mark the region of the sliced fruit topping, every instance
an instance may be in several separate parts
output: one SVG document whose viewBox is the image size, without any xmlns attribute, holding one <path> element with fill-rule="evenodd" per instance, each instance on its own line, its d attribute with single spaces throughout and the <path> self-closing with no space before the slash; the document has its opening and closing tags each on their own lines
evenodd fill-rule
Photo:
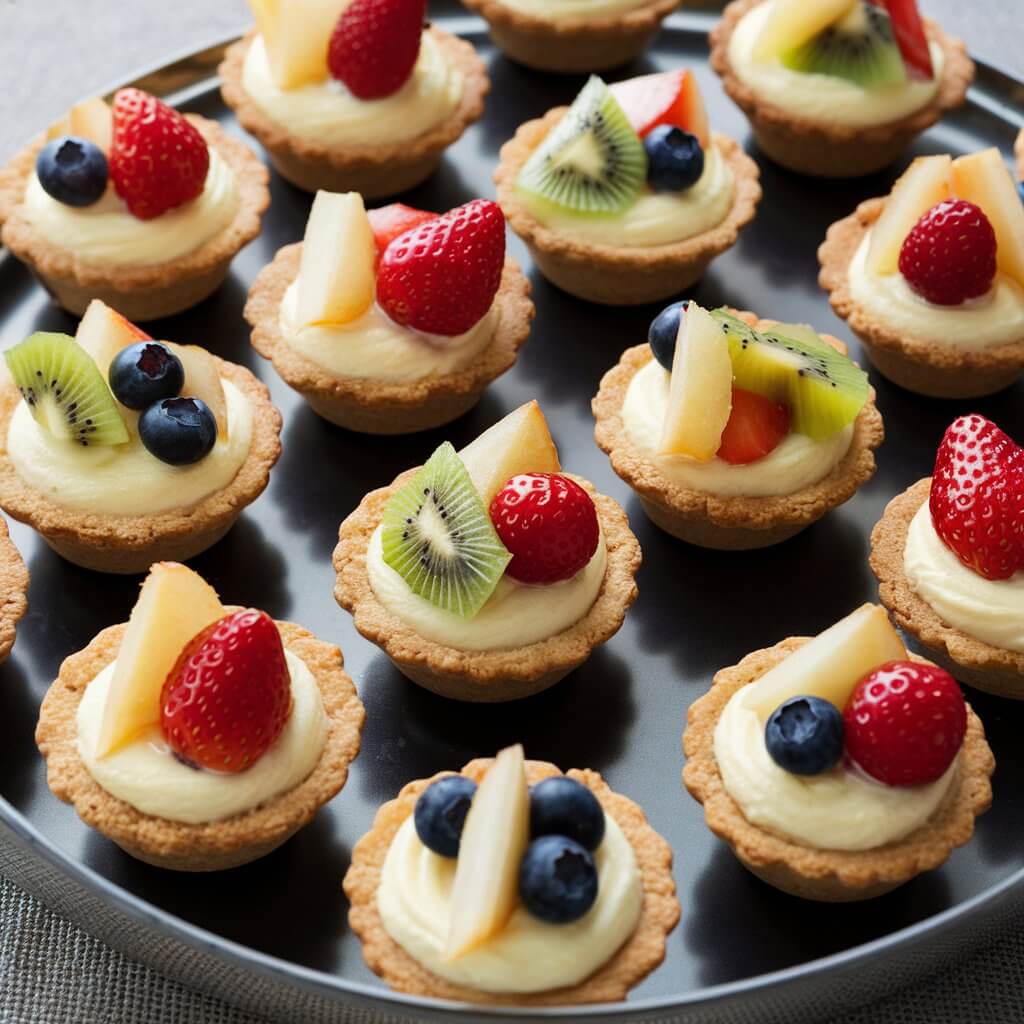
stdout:
<svg viewBox="0 0 1024 1024">
<path fill-rule="evenodd" d="M 784 770 L 794 774 L 811 776 L 820 774 L 832 768 L 842 758 L 844 747 L 843 713 L 830 701 L 814 696 L 796 696 L 784 701 L 769 717 L 765 726 L 765 738 L 766 748 L 772 760 Z"/>
<path fill-rule="evenodd" d="M 123 444 L 129 440 L 127 429 L 109 389 L 88 353 L 69 336 L 57 333 L 36 332 L 23 342 L 4 352 L 4 357 L 15 383 L 37 423 L 55 437 L 87 446 L 103 446 Z"/>
<path fill-rule="evenodd" d="M 75 337 L 76 342 L 91 356 L 104 380 L 108 378 L 110 364 L 122 349 L 139 341 L 152 339 L 147 333 L 99 299 L 94 299 L 90 303 L 78 327 Z"/>
<path fill-rule="evenodd" d="M 176 396 L 181 392 L 185 377 L 183 365 L 176 355 L 164 344 L 152 340 L 138 342 L 121 350 L 110 365 L 108 376 L 110 387 L 116 399 L 128 409 L 141 410 L 162 399 Z"/>
<path fill-rule="evenodd" d="M 554 924 L 565 924 L 582 918 L 593 906 L 598 894 L 598 875 L 592 856 L 588 850 L 570 838 L 556 835 L 546 835 L 530 843 L 519 870 L 519 894 L 524 906 L 533 917 Z"/>
<path fill-rule="evenodd" d="M 671 371 L 682 317 L 688 304 L 686 300 L 682 300 L 665 307 L 651 322 L 648 333 L 648 341 L 655 359 L 667 370 Z"/>
<path fill-rule="evenodd" d="M 512 557 L 506 571 L 510 577 L 524 583 L 549 584 L 572 578 L 588 564 L 598 546 L 600 529 L 594 502 L 585 489 L 564 475 L 548 473 L 530 473 L 515 476 L 506 483 L 491 502 L 489 512 L 499 538 Z"/>
<path fill-rule="evenodd" d="M 384 562 L 401 575 L 412 591 L 437 607 L 471 619 L 491 596 L 512 557 L 501 543 L 467 471 L 450 443 L 443 443 L 414 477 L 389 500 L 383 514 L 382 546 Z"/>
<path fill-rule="evenodd" d="M 775 0 L 755 43 L 753 57 L 759 61 L 770 60 L 795 49 L 847 15 L 860 0 L 820 0 L 810 3 L 805 0 Z"/>
<path fill-rule="evenodd" d="M 450 901 L 451 911 L 444 957 L 451 960 L 482 945 L 504 927 L 518 903 L 520 865 L 529 842 L 529 799 L 522 745 L 515 745 L 500 752 L 480 783 L 465 821 Z"/>
<path fill-rule="evenodd" d="M 731 409 L 729 419 L 722 434 L 717 456 L 730 464 L 745 464 L 753 462 L 771 453 L 789 433 L 791 416 L 788 406 L 743 389 L 733 387 Z"/>
<path fill-rule="evenodd" d="M 680 192 L 690 188 L 700 179 L 704 169 L 704 154 L 697 137 L 675 126 L 662 125 L 653 129 L 644 140 L 644 149 L 648 160 L 647 181 L 653 191 Z"/>
<path fill-rule="evenodd" d="M 108 163 L 104 153 L 94 142 L 67 134 L 51 140 L 40 150 L 36 160 L 36 174 L 40 184 L 46 193 L 59 202 L 75 207 L 86 207 L 98 201 L 106 191 L 108 179 Z"/>
<path fill-rule="evenodd" d="M 547 835 L 564 836 L 578 843 L 589 851 L 596 850 L 601 843 L 605 830 L 605 815 L 600 803 L 589 788 L 565 775 L 556 775 L 545 779 L 533 786 L 530 791 L 530 836 L 534 839 Z"/>
<path fill-rule="evenodd" d="M 205 627 L 186 645 L 166 679 L 160 695 L 160 727 L 169 747 L 187 763 L 220 772 L 237 773 L 250 767 L 263 756 L 281 734 L 291 711 L 290 677 L 281 638 L 273 619 L 263 611 L 243 608 Z"/>
<path fill-rule="evenodd" d="M 421 842 L 429 849 L 443 857 L 454 858 L 458 856 L 465 821 L 477 789 L 475 781 L 461 775 L 448 775 L 432 783 L 418 798 L 414 810 L 414 826 Z"/>
<path fill-rule="evenodd" d="M 138 424 L 139 437 L 146 449 L 160 461 L 177 466 L 193 464 L 205 458 L 213 448 L 217 439 L 217 425 L 213 413 L 201 400 L 190 397 L 172 397 L 157 402 L 147 407 L 140 417 Z"/>
<path fill-rule="evenodd" d="M 321 82 L 328 78 L 327 58 L 329 41 L 333 30 L 348 0 L 249 0 L 266 49 L 272 78 L 281 90 L 296 89 L 304 85 Z"/>
<path fill-rule="evenodd" d="M 446 336 L 460 335 L 472 328 L 489 310 L 500 286 L 505 256 L 505 220 L 500 208 L 492 200 L 477 199 L 424 222 L 397 237 L 389 244 L 380 261 L 376 289 L 377 302 L 394 322 L 422 332 Z"/>
<path fill-rule="evenodd" d="M 646 158 L 641 141 L 615 98 L 600 78 L 592 75 L 566 114 L 528 159 L 517 178 L 516 187 L 528 202 L 546 204 L 571 213 L 588 214 L 617 213 L 633 203 L 643 186 L 646 176 Z"/>
<path fill-rule="evenodd" d="M 846 749 L 850 758 L 873 778 L 889 786 L 912 786 L 930 783 L 941 777 L 958 754 L 966 732 L 967 718 L 966 705 L 959 687 L 949 674 L 937 666 L 898 659 L 877 667 L 857 684 L 844 710 Z"/>
<path fill-rule="evenodd" d="M 435 212 L 419 210 L 400 203 L 396 203 L 366 211 L 375 240 L 378 261 L 390 243 L 400 235 L 421 224 L 438 216 Z"/>
<path fill-rule="evenodd" d="M 98 146 L 105 155 L 110 152 L 113 128 L 111 107 L 101 98 L 95 97 L 74 105 L 68 114 L 50 126 L 47 132 L 47 142 L 65 134 L 88 140 Z"/>
<path fill-rule="evenodd" d="M 893 33 L 906 66 L 913 76 L 920 79 L 930 80 L 935 76 L 928 41 L 920 14 L 917 7 L 917 0 L 881 0 L 888 12 L 891 20 Z"/>
<path fill-rule="evenodd" d="M 228 437 L 228 421 L 226 397 L 215 359 L 208 351 L 199 346 L 164 342 L 182 363 L 184 371 L 184 382 L 179 393 L 201 400 L 213 415 L 217 426 L 218 436 L 223 439 Z"/>
<path fill-rule="evenodd" d="M 658 125 L 674 125 L 696 136 L 701 146 L 706 149 L 711 140 L 708 118 L 700 90 L 695 77 L 688 68 L 641 76 L 613 84 L 609 87 L 636 133 L 642 138 Z"/>
</svg>

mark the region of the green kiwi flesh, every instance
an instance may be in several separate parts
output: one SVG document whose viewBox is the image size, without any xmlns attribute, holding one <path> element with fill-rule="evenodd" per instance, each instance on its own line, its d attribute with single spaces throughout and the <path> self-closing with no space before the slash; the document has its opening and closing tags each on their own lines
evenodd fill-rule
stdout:
<svg viewBox="0 0 1024 1024">
<path fill-rule="evenodd" d="M 53 436 L 87 446 L 111 446 L 129 442 L 129 434 L 108 386 L 91 356 L 69 335 L 58 333 L 36 332 L 24 341 L 4 352 L 4 357 L 15 383 L 37 422 Z"/>
<path fill-rule="evenodd" d="M 512 556 L 502 544 L 465 467 L 452 445 L 445 441 L 408 483 L 390 499 L 384 510 L 382 525 L 383 561 L 400 574 L 414 593 L 440 608 L 467 619 L 477 614 L 496 588 Z"/>
</svg>

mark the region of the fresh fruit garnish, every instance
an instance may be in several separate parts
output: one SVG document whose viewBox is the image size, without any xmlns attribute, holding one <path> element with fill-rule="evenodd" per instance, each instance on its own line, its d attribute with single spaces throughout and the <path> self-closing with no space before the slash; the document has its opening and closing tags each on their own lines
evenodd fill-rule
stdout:
<svg viewBox="0 0 1024 1024">
<path fill-rule="evenodd" d="M 661 125 L 652 130 L 644 139 L 644 149 L 648 160 L 647 179 L 649 185 L 655 191 L 681 192 L 693 186 L 700 179 L 704 169 L 704 154 L 697 137 L 675 126 Z"/>
<path fill-rule="evenodd" d="M 549 584 L 571 578 L 588 564 L 598 546 L 600 529 L 594 502 L 585 489 L 564 475 L 548 473 L 530 473 L 514 476 L 498 492 L 490 504 L 489 513 L 499 538 L 512 557 L 505 572 L 512 578 L 524 583 Z"/>
<path fill-rule="evenodd" d="M 519 874 L 519 895 L 526 910 L 534 917 L 553 924 L 565 924 L 579 919 L 588 912 L 596 900 L 598 892 L 598 879 L 596 867 L 589 851 L 569 837 L 547 835 L 531 842 L 523 859 Z"/>
<path fill-rule="evenodd" d="M 641 76 L 612 84 L 609 88 L 637 134 L 643 139 L 654 127 L 662 124 L 675 125 L 695 135 L 703 149 L 707 148 L 711 140 L 708 118 L 696 78 L 688 68 Z"/>
<path fill-rule="evenodd" d="M 906 66 L 916 78 L 930 80 L 935 76 L 928 41 L 918 9 L 916 0 L 881 0 L 890 15 L 893 33 Z"/>
<path fill-rule="evenodd" d="M 769 454 L 788 435 L 791 417 L 789 408 L 784 404 L 773 401 L 753 392 L 733 387 L 730 416 L 722 433 L 717 456 L 728 463 L 740 465 L 753 462 Z"/>
<path fill-rule="evenodd" d="M 547 835 L 563 836 L 571 839 L 590 851 L 596 850 L 603 838 L 605 830 L 605 815 L 600 803 L 589 788 L 567 776 L 551 776 L 534 785 L 530 791 L 530 836 L 534 839 Z"/>
<path fill-rule="evenodd" d="M 106 446 L 126 443 L 130 437 L 109 389 L 88 353 L 67 334 L 37 332 L 3 354 L 14 381 L 37 423 L 55 437 L 86 446 Z"/>
<path fill-rule="evenodd" d="M 281 90 L 293 90 L 305 85 L 322 82 L 328 78 L 327 55 L 331 34 L 348 0 L 249 0 L 266 50 L 272 78 Z"/>
<path fill-rule="evenodd" d="M 182 363 L 184 371 L 184 382 L 179 393 L 201 400 L 213 415 L 217 425 L 218 436 L 224 440 L 228 435 L 228 419 L 226 398 L 216 361 L 208 351 L 199 346 L 164 342 Z"/>
<path fill-rule="evenodd" d="M 1024 566 L 1024 451 L 994 423 L 977 414 L 958 417 L 946 431 L 938 450 L 930 490 L 929 507 L 936 533 L 965 566 L 987 579 L 1008 579 Z"/>
<path fill-rule="evenodd" d="M 472 618 L 491 596 L 512 557 L 502 544 L 467 471 L 450 443 L 443 443 L 414 477 L 389 499 L 382 517 L 382 545 L 384 562 L 401 575 L 412 591 L 432 604 L 464 618 Z"/>
<path fill-rule="evenodd" d="M 466 818 L 477 789 L 475 781 L 461 775 L 448 775 L 434 782 L 421 793 L 414 808 L 414 826 L 421 842 L 429 849 L 443 857 L 454 858 L 458 856 L 461 838 Z"/>
<path fill-rule="evenodd" d="M 283 731 L 291 709 L 290 677 L 280 635 L 274 621 L 263 611 L 243 608 L 208 625 L 187 643 L 165 681 L 160 696 L 160 725 L 164 738 L 173 751 L 190 764 L 222 772 L 237 773 L 248 768 L 262 757 Z"/>
<path fill-rule="evenodd" d="M 99 299 L 94 299 L 90 303 L 76 331 L 75 340 L 92 358 L 103 379 L 107 379 L 111 362 L 122 349 L 139 341 L 152 340 L 150 335 Z"/>
<path fill-rule="evenodd" d="M 843 713 L 830 701 L 814 696 L 794 696 L 783 702 L 769 717 L 765 726 L 765 740 L 766 748 L 772 760 L 784 770 L 794 774 L 811 776 L 820 774 L 832 768 L 841 759 L 844 748 Z"/>
<path fill-rule="evenodd" d="M 36 175 L 44 191 L 59 202 L 75 207 L 86 207 L 98 201 L 106 190 L 108 179 L 108 166 L 106 156 L 97 145 L 86 139 L 65 135 L 48 142 L 38 153 L 36 161 Z"/>
<path fill-rule="evenodd" d="M 113 126 L 111 108 L 102 98 L 95 97 L 74 105 L 68 114 L 50 126 L 47 132 L 47 142 L 62 136 L 69 135 L 88 140 L 97 145 L 104 154 L 108 154 L 111 147 Z"/>
<path fill-rule="evenodd" d="M 397 323 L 422 332 L 446 336 L 460 335 L 472 328 L 490 309 L 500 284 L 505 259 L 505 220 L 500 208 L 492 200 L 477 199 L 424 222 L 394 239 L 388 246 L 379 263 L 376 288 L 377 301 L 388 316 Z"/>
<path fill-rule="evenodd" d="M 522 745 L 515 745 L 500 752 L 478 786 L 463 828 L 450 903 L 451 912 L 443 959 L 451 960 L 479 946 L 501 931 L 516 907 L 519 888 L 520 865 L 529 842 L 529 799 Z"/>
<path fill-rule="evenodd" d="M 426 0 L 352 0 L 340 15 L 329 42 L 327 61 L 331 75 L 345 84 L 352 94 L 363 100 L 379 98 L 393 94 L 408 81 L 418 58 L 426 9 Z"/>
<path fill-rule="evenodd" d="M 843 714 L 848 755 L 861 768 L 878 781 L 891 786 L 910 786 L 927 784 L 941 777 L 956 757 L 964 738 L 967 722 L 966 705 L 959 687 L 949 674 L 937 666 L 899 659 L 880 665 L 859 682 L 850 697 Z"/>
<path fill-rule="evenodd" d="M 369 210 L 367 214 L 374 237 L 378 261 L 389 244 L 400 235 L 428 220 L 435 218 L 438 214 L 413 208 L 400 203 L 395 203 Z"/>
<path fill-rule="evenodd" d="M 172 397 L 156 402 L 145 409 L 138 421 L 138 435 L 146 449 L 160 461 L 177 466 L 193 464 L 205 458 L 213 448 L 217 439 L 217 425 L 213 413 L 201 400 L 191 397 Z"/>
<path fill-rule="evenodd" d="M 600 78 L 592 75 L 563 118 L 531 155 L 516 178 L 516 189 L 528 203 L 552 206 L 571 213 L 588 214 L 617 213 L 633 203 L 645 183 L 647 162 L 642 143 L 616 99 Z"/>
<path fill-rule="evenodd" d="M 140 219 L 152 219 L 199 196 L 203 190 L 209 167 L 210 157 L 206 141 L 197 129 L 180 113 L 149 94 L 133 87 L 116 92 L 113 104 L 113 140 L 109 157 L 110 178 L 118 195 L 124 200 L 130 213 Z"/>
<path fill-rule="evenodd" d="M 767 61 L 795 49 L 847 15 L 860 0 L 816 0 L 812 3 L 802 0 L 775 0 L 755 43 L 752 56 L 758 61 Z"/>
<path fill-rule="evenodd" d="M 108 378 L 111 390 L 118 401 L 128 409 L 141 410 L 162 399 L 177 396 L 181 392 L 185 377 L 183 365 L 174 353 L 162 343 L 150 340 L 135 343 L 121 350 L 110 365 Z"/>
<path fill-rule="evenodd" d="M 668 305 L 652 320 L 648 332 L 648 341 L 655 359 L 667 370 L 671 372 L 682 317 L 688 304 L 685 299 Z"/>
</svg>

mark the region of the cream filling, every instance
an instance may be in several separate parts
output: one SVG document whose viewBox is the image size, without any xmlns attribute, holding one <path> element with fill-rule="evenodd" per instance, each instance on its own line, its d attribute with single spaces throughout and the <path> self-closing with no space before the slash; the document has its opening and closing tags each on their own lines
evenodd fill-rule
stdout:
<svg viewBox="0 0 1024 1024">
<path fill-rule="evenodd" d="M 871 237 L 870 230 L 860 244 L 849 267 L 848 277 L 851 296 L 858 305 L 891 330 L 936 344 L 968 351 L 977 351 L 991 346 L 1024 341 L 1024 288 L 1005 274 L 998 273 L 991 289 L 987 294 L 955 306 L 944 306 L 931 303 L 913 291 L 901 273 L 878 275 L 867 270 L 867 258 Z"/>
<path fill-rule="evenodd" d="M 589 563 L 570 579 L 545 586 L 524 585 L 505 575 L 481 610 L 470 620 L 440 608 L 412 592 L 402 576 L 384 562 L 382 546 L 382 526 L 377 527 L 370 539 L 366 559 L 369 582 L 376 597 L 385 608 L 423 638 L 460 650 L 480 651 L 520 647 L 539 642 L 565 630 L 584 617 L 596 599 L 604 579 L 607 557 L 603 534 Z"/>
<path fill-rule="evenodd" d="M 929 104 L 938 92 L 944 58 L 942 48 L 934 41 L 929 44 L 935 77 L 931 81 L 908 80 L 879 89 L 866 89 L 848 80 L 823 74 L 799 72 L 785 67 L 778 58 L 757 62 L 753 56 L 755 44 L 772 7 L 771 0 L 749 11 L 736 26 L 729 43 L 728 58 L 733 71 L 757 96 L 794 115 L 813 121 L 854 126 L 868 126 L 898 121 Z"/>
<path fill-rule="evenodd" d="M 315 768 L 327 738 L 327 721 L 318 686 L 306 663 L 286 649 L 285 654 L 291 681 L 292 711 L 279 738 L 248 770 L 233 774 L 191 768 L 175 758 L 156 725 L 135 741 L 105 757 L 99 758 L 95 755 L 105 701 L 117 661 L 104 668 L 88 685 L 77 711 L 78 752 L 90 775 L 103 789 L 145 814 L 190 824 L 212 823 L 250 810 L 303 782 Z"/>
<path fill-rule="evenodd" d="M 376 902 L 386 931 L 404 950 L 429 971 L 453 983 L 484 992 L 539 992 L 578 984 L 607 962 L 636 929 L 644 897 L 633 848 L 615 821 L 607 815 L 605 835 L 594 855 L 598 876 L 598 896 L 592 908 L 578 921 L 557 925 L 540 921 L 518 905 L 502 931 L 481 946 L 451 961 L 442 956 L 451 913 L 450 901 L 457 861 L 434 854 L 419 841 L 411 814 L 396 833 L 386 856 Z"/>
<path fill-rule="evenodd" d="M 941 803 L 956 775 L 958 758 L 935 782 L 917 786 L 886 786 L 842 762 L 818 776 L 801 776 L 785 771 L 770 758 L 764 739 L 764 720 L 747 702 L 755 696 L 756 682 L 736 692 L 725 707 L 714 731 L 714 751 L 725 789 L 748 821 L 812 848 L 850 851 L 869 850 L 900 840 L 925 823 Z"/>
<path fill-rule="evenodd" d="M 230 225 L 239 210 L 240 198 L 235 175 L 229 164 L 210 146 L 210 164 L 203 192 L 196 198 L 149 220 L 142 220 L 132 215 L 111 185 L 96 204 L 79 208 L 60 203 L 45 192 L 34 172 L 28 178 L 22 210 L 35 229 L 54 245 L 73 254 L 79 261 L 100 266 L 149 266 L 171 262 L 192 252 Z"/>
<path fill-rule="evenodd" d="M 501 5 L 544 21 L 561 21 L 574 18 L 589 18 L 616 14 L 649 4 L 651 0 L 500 0 Z"/>
<path fill-rule="evenodd" d="M 409 80 L 392 95 L 378 99 L 364 100 L 354 97 L 342 83 L 332 79 L 284 91 L 273 80 L 262 35 L 255 37 L 246 56 L 242 77 L 243 88 L 270 119 L 286 127 L 291 133 L 326 146 L 345 144 L 370 145 L 406 142 L 427 132 L 447 119 L 457 108 L 461 100 L 463 81 L 462 73 L 447 61 L 441 47 L 431 33 L 424 31 L 417 61 Z"/>
<path fill-rule="evenodd" d="M 20 401 L 11 419 L 7 437 L 7 452 L 20 479 L 58 506 L 102 515 L 129 516 L 150 515 L 190 507 L 229 485 L 246 459 L 251 445 L 253 409 L 247 396 L 227 380 L 222 380 L 227 405 L 228 438 L 218 439 L 208 456 L 193 465 L 177 467 L 162 462 L 146 450 L 136 434 L 137 414 L 122 409 L 132 438 L 124 445 L 84 447 L 72 441 L 56 438 L 35 421 L 26 403 Z"/>
<path fill-rule="evenodd" d="M 703 463 L 682 455 L 657 455 L 669 404 L 670 374 L 653 358 L 635 374 L 628 387 L 621 414 L 625 432 L 632 442 L 646 453 L 662 475 L 677 486 L 722 496 L 740 496 L 757 497 L 789 495 L 824 478 L 841 462 L 850 447 L 854 429 L 852 424 L 823 441 L 815 441 L 806 435 L 791 433 L 771 452 L 759 460 L 743 465 L 734 465 L 716 457 Z"/>
</svg>

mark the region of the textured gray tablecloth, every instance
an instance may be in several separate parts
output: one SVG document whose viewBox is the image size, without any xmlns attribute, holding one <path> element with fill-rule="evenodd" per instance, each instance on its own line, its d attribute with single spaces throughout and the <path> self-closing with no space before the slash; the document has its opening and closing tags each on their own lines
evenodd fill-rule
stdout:
<svg viewBox="0 0 1024 1024">
<path fill-rule="evenodd" d="M 242 0 L 0 0 L 0 160 L 5 159 L 31 134 L 60 115 L 79 97 L 98 91 L 135 70 L 231 33 L 251 20 Z M 264 1024 L 260 1019 L 188 990 L 108 948 L 55 914 L 0 876 L 0 1023 L 14 1024 Z M 1024 1020 L 1024 922 L 1020 935 L 913 989 L 830 1024 L 1015 1024 Z M 923 6 L 950 30 L 968 40 L 973 52 L 1024 75 L 1024 0 L 923 0 Z"/>
</svg>

